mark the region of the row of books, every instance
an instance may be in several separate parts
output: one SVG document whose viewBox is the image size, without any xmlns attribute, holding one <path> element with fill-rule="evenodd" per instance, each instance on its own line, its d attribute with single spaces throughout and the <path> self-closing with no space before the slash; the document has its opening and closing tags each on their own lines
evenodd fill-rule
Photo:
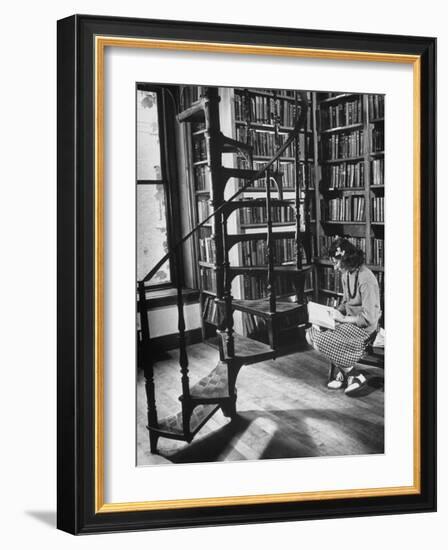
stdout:
<svg viewBox="0 0 448 550">
<path fill-rule="evenodd" d="M 267 244 L 265 240 L 241 242 L 241 252 L 243 265 L 248 266 L 254 266 L 265 265 L 267 262 Z M 295 259 L 296 247 L 296 242 L 294 238 L 285 238 L 287 239 L 276 240 L 273 242 L 274 254 L 274 263 L 279 264 L 292 261 Z"/>
<path fill-rule="evenodd" d="M 198 214 L 198 221 L 201 222 L 207 218 L 210 214 L 211 213 L 211 209 L 210 202 L 207 200 L 201 200 L 197 202 Z"/>
<path fill-rule="evenodd" d="M 193 142 L 193 156 L 194 162 L 198 162 L 207 159 L 207 150 L 206 141 L 203 135 L 199 135 L 194 137 Z"/>
<path fill-rule="evenodd" d="M 371 185 L 384 185 L 384 159 L 383 158 L 379 159 L 373 159 L 371 162 Z"/>
<path fill-rule="evenodd" d="M 373 239 L 372 248 L 372 260 L 374 265 L 378 265 L 383 266 L 384 264 L 384 239 L 379 239 L 375 238 Z"/>
<path fill-rule="evenodd" d="M 382 124 L 377 125 L 370 125 L 370 130 L 371 152 L 380 152 L 384 151 L 384 129 Z"/>
<path fill-rule="evenodd" d="M 276 137 L 273 132 L 259 131 L 249 132 L 249 142 L 253 147 L 253 154 L 257 156 L 266 156 L 270 157 L 274 155 L 277 150 L 284 144 L 287 139 L 287 134 L 278 134 L 278 143 L 276 143 Z M 284 152 L 282 157 L 294 158 L 294 145 L 292 142 Z M 241 128 L 237 128 L 236 135 L 238 141 L 245 141 L 245 133 Z"/>
<path fill-rule="evenodd" d="M 372 119 L 384 118 L 384 95 L 368 95 L 369 117 L 372 121 Z"/>
<path fill-rule="evenodd" d="M 298 164 L 297 171 L 299 178 L 299 184 L 301 189 L 313 189 L 315 180 L 315 169 L 313 163 L 309 162 L 302 162 Z M 281 173 L 281 182 L 283 190 L 294 190 L 296 183 L 296 167 L 294 163 L 288 162 L 280 162 L 279 170 Z M 266 178 L 259 178 L 251 183 L 250 187 L 261 189 L 266 189 Z M 254 161 L 253 166 L 254 170 L 261 170 L 265 165 L 265 163 L 261 161 Z M 239 159 L 237 164 L 239 168 L 248 168 L 247 164 L 243 159 Z M 271 184 L 271 189 L 276 192 L 276 187 L 272 181 Z M 240 186 L 245 185 L 245 180 L 240 180 Z"/>
<path fill-rule="evenodd" d="M 268 296 L 267 287 L 267 280 L 263 277 L 254 277 L 244 276 L 243 286 L 244 298 L 248 300 L 252 300 L 265 298 Z M 293 280 L 289 278 L 276 277 L 274 284 L 275 294 L 277 297 L 284 296 L 291 296 L 295 295 L 296 291 Z M 307 292 L 313 289 L 313 276 L 312 271 L 307 271 L 305 278 L 304 288 Z"/>
<path fill-rule="evenodd" d="M 205 237 L 199 239 L 199 252 L 200 260 L 209 263 L 215 263 L 216 259 L 216 248 L 215 241 L 214 237 Z"/>
<path fill-rule="evenodd" d="M 201 268 L 200 272 L 201 284 L 201 288 L 208 291 L 216 293 L 216 274 L 213 269 Z"/>
<path fill-rule="evenodd" d="M 384 222 L 384 197 L 376 197 L 372 199 L 372 221 L 375 222 Z"/>
<path fill-rule="evenodd" d="M 361 123 L 363 119 L 362 104 L 362 100 L 360 96 L 358 99 L 353 100 L 321 107 L 320 114 L 320 126 L 321 130 L 346 126 L 353 124 Z"/>
<path fill-rule="evenodd" d="M 327 186 L 328 190 L 332 190 L 341 188 L 364 187 L 364 162 L 352 163 L 341 162 L 343 163 L 324 167 L 323 172 L 323 179 Z"/>
<path fill-rule="evenodd" d="M 201 165 L 194 168 L 194 172 L 195 186 L 196 191 L 210 191 L 210 172 L 208 166 Z"/>
<path fill-rule="evenodd" d="M 341 276 L 341 272 L 333 269 L 333 267 L 324 267 L 321 271 L 320 276 L 320 280 L 321 288 L 332 292 L 341 293 L 343 292 L 342 280 Z"/>
<path fill-rule="evenodd" d="M 206 296 L 204 299 L 202 314 L 203 319 L 208 323 L 216 325 L 218 321 L 218 307 L 215 301 L 214 297 Z"/>
<path fill-rule="evenodd" d="M 329 250 L 331 245 L 338 236 L 336 235 L 331 235 L 329 236 L 325 235 L 321 237 L 321 255 L 327 257 L 329 254 Z M 360 249 L 365 253 L 366 251 L 366 237 L 361 237 L 343 236 L 350 242 L 355 246 Z"/>
<path fill-rule="evenodd" d="M 260 124 L 273 125 L 277 119 L 279 124 L 284 127 L 291 127 L 294 125 L 296 116 L 296 109 L 293 102 L 284 100 L 278 98 L 255 95 L 246 96 L 236 93 L 235 96 L 235 119 L 238 121 L 245 121 Z M 311 129 L 311 114 L 309 111 L 307 129 Z"/>
<path fill-rule="evenodd" d="M 362 130 L 357 130 L 347 133 L 333 134 L 329 136 L 326 136 L 322 143 L 323 147 L 323 156 L 324 160 L 333 160 L 344 159 L 363 155 L 364 151 L 364 134 Z"/>
<path fill-rule="evenodd" d="M 240 210 L 240 216 L 241 223 L 245 225 L 266 223 L 266 206 L 262 206 L 258 207 L 245 207 Z M 276 206 L 271 208 L 271 220 L 275 223 L 288 222 L 295 223 L 295 213 L 294 208 L 287 206 Z"/>
<path fill-rule="evenodd" d="M 338 198 L 328 200 L 328 221 L 365 221 L 365 198 L 360 196 L 350 196 Z"/>
</svg>

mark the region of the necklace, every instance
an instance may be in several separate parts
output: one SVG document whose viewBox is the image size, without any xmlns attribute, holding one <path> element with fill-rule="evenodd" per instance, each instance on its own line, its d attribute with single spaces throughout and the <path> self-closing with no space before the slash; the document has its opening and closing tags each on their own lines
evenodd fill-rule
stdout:
<svg viewBox="0 0 448 550">
<path fill-rule="evenodd" d="M 356 295 L 358 284 L 359 269 L 356 270 L 356 275 L 354 289 L 354 293 L 352 294 L 350 286 L 350 275 L 348 271 L 347 273 L 347 286 L 348 294 L 350 299 L 354 299 Z"/>
</svg>

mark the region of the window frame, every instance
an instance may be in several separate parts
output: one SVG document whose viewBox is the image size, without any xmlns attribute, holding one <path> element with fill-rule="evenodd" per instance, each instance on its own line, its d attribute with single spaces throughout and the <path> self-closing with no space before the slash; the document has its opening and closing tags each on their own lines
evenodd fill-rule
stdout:
<svg viewBox="0 0 448 550">
<path fill-rule="evenodd" d="M 157 97 L 157 108 L 159 128 L 161 180 L 151 180 L 137 179 L 137 146 L 135 160 L 136 164 L 135 171 L 135 178 L 136 192 L 139 185 L 153 185 L 162 184 L 165 192 L 165 208 L 168 249 L 171 250 L 174 244 L 179 241 L 181 236 L 180 213 L 180 207 L 178 199 L 178 185 L 177 160 L 178 156 L 175 136 L 174 119 L 176 114 L 174 102 L 174 91 L 170 90 L 168 86 L 159 86 L 142 82 L 136 82 L 135 93 L 135 113 L 136 119 L 135 130 L 136 146 L 138 137 L 137 122 L 137 91 L 146 91 L 155 93 Z M 178 258 L 170 258 L 169 263 L 170 281 L 146 286 L 147 292 L 158 291 L 184 285 L 182 252 L 180 248 Z M 137 238 L 136 240 L 136 262 L 137 260 Z M 137 208 L 137 196 L 136 198 L 136 210 Z"/>
</svg>

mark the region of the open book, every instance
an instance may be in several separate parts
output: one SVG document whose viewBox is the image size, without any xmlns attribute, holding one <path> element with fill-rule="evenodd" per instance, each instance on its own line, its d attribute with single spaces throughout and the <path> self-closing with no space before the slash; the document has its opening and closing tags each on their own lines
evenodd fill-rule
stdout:
<svg viewBox="0 0 448 550">
<path fill-rule="evenodd" d="M 335 311 L 333 307 L 326 306 L 310 301 L 308 304 L 308 319 L 309 323 L 314 324 L 328 329 L 335 330 L 334 310 Z"/>
</svg>

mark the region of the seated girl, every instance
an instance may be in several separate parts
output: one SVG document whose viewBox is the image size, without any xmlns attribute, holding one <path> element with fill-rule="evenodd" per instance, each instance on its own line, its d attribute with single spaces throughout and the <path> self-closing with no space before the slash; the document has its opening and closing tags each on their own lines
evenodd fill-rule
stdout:
<svg viewBox="0 0 448 550">
<path fill-rule="evenodd" d="M 330 389 L 339 389 L 345 387 L 345 393 L 349 395 L 356 393 L 368 382 L 363 374 L 356 374 L 354 367 L 363 355 L 367 347 L 374 337 L 378 329 L 378 322 L 381 316 L 379 286 L 376 278 L 371 270 L 367 268 L 364 262 L 364 253 L 347 239 L 337 238 L 332 244 L 329 251 L 329 255 L 334 265 L 334 269 L 341 272 L 343 291 L 343 298 L 341 304 L 336 308 L 334 317 L 336 322 L 336 330 L 323 330 L 313 326 L 307 331 L 306 336 L 308 343 L 325 356 L 336 366 L 336 377 L 327 384 Z"/>
</svg>

